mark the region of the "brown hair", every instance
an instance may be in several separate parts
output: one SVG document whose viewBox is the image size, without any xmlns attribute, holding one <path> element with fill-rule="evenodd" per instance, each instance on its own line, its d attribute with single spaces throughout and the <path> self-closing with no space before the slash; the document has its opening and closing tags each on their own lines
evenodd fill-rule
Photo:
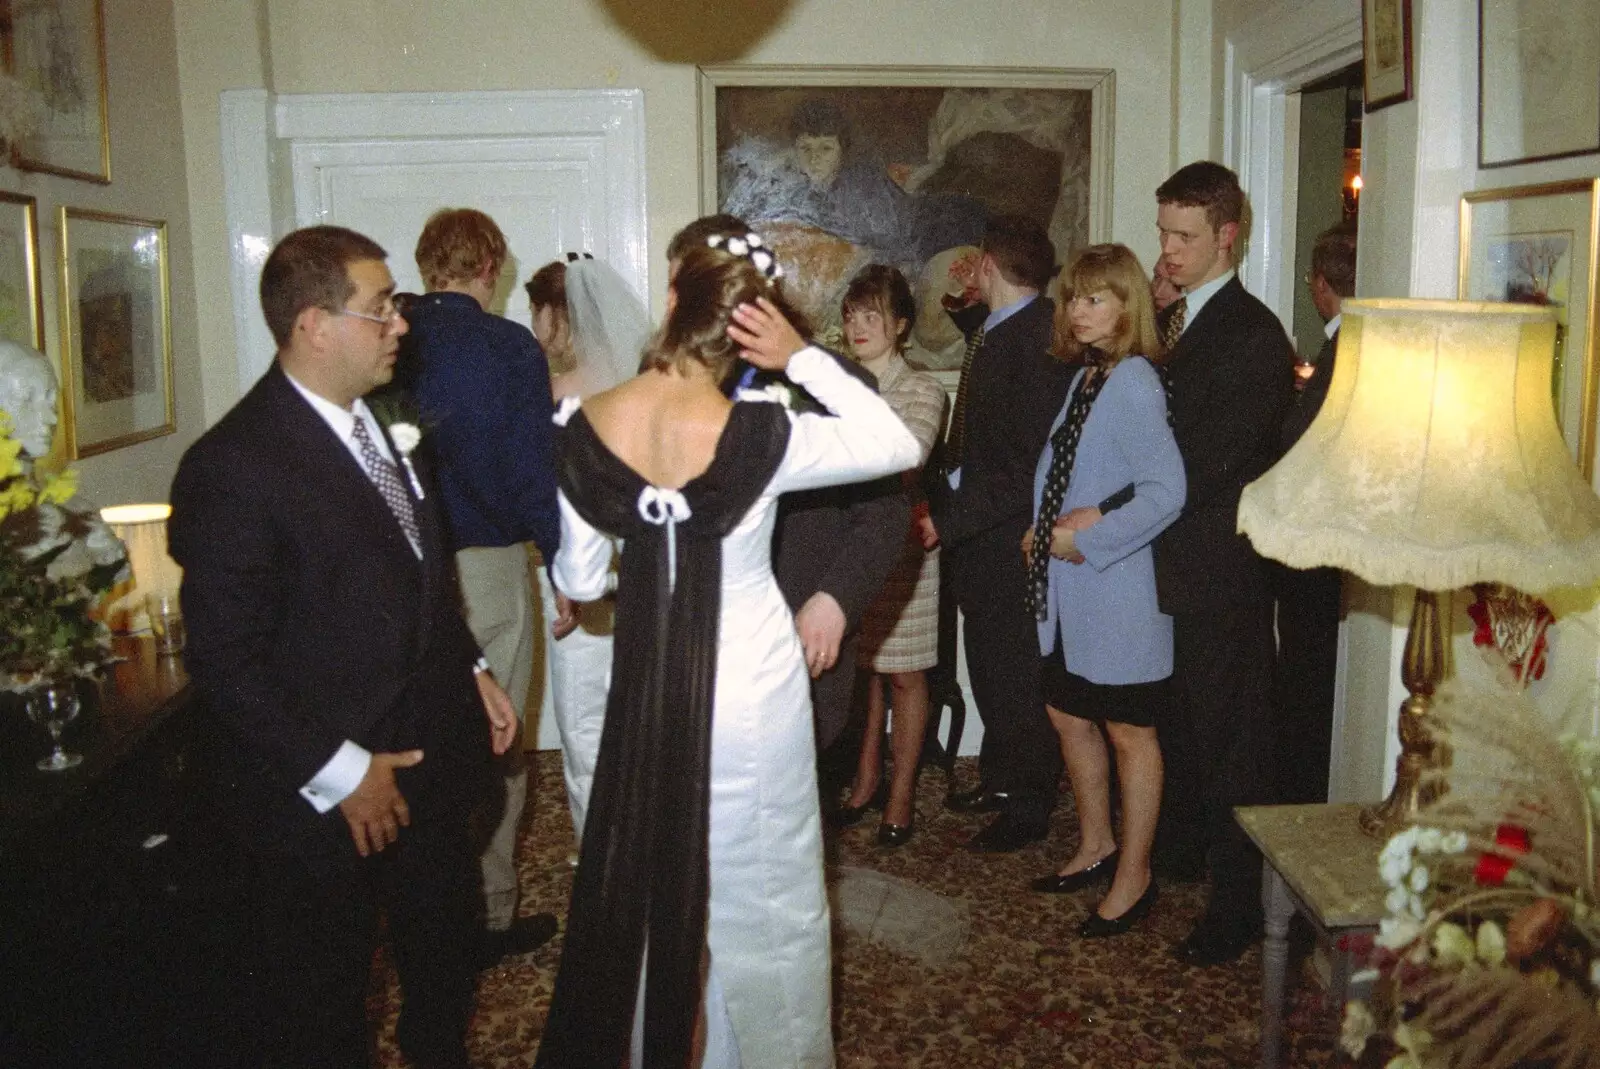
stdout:
<svg viewBox="0 0 1600 1069">
<path fill-rule="evenodd" d="M 849 283 L 841 301 L 841 318 L 845 318 L 853 310 L 876 310 L 888 320 L 903 320 L 904 324 L 895 337 L 896 350 L 902 353 L 907 349 L 917 310 L 916 303 L 907 280 L 897 268 L 882 264 L 869 264 L 856 273 Z"/>
<path fill-rule="evenodd" d="M 680 260 L 690 248 L 705 245 L 709 238 L 715 236 L 742 236 L 751 230 L 750 225 L 740 217 L 726 213 L 718 213 L 696 219 L 678 231 L 669 242 L 666 252 L 669 263 Z"/>
<path fill-rule="evenodd" d="M 1003 214 L 990 217 L 981 244 L 982 251 L 993 257 L 1003 277 L 1012 284 L 1042 290 L 1047 286 L 1055 264 L 1055 249 L 1043 226 L 1028 217 L 1012 214 Z"/>
<path fill-rule="evenodd" d="M 734 308 L 763 296 L 772 301 L 803 337 L 810 331 L 802 316 L 787 303 L 777 282 L 766 277 L 748 258 L 702 244 L 689 246 L 682 254 L 672 287 L 676 295 L 674 309 L 645 350 L 642 366 L 644 370 L 668 371 L 691 359 L 708 367 L 718 381 L 723 380 L 739 355 L 740 347 L 726 335 Z"/>
<path fill-rule="evenodd" d="M 803 136 L 818 137 L 832 136 L 838 140 L 841 151 L 848 150 L 851 141 L 849 125 L 842 111 L 832 102 L 822 98 L 813 97 L 805 100 L 797 106 L 791 116 L 789 127 L 790 140 L 793 141 Z"/>
<path fill-rule="evenodd" d="M 268 327 L 280 349 L 287 346 L 299 314 L 309 306 L 338 312 L 357 289 L 348 272 L 348 264 L 366 260 L 384 261 L 387 255 L 384 249 L 369 238 L 349 229 L 333 226 L 315 226 L 294 231 L 282 239 L 272 251 L 263 267 L 259 285 L 259 298 Z"/>
<path fill-rule="evenodd" d="M 1315 239 L 1311 254 L 1311 270 L 1314 275 L 1320 275 L 1334 292 L 1342 298 L 1352 297 L 1355 292 L 1357 253 L 1357 235 L 1353 229 L 1342 225 L 1326 230 Z"/>
<path fill-rule="evenodd" d="M 1158 204 L 1171 204 L 1183 207 L 1199 207 L 1204 209 L 1207 222 L 1214 232 L 1227 223 L 1239 224 L 1243 216 L 1243 193 L 1235 173 L 1223 165 L 1208 161 L 1198 161 L 1181 168 L 1158 187 L 1156 193 Z"/>
<path fill-rule="evenodd" d="M 414 257 L 425 284 L 433 291 L 453 282 L 460 283 L 474 278 L 490 267 L 496 268 L 505 263 L 509 246 L 501 230 L 486 213 L 469 208 L 439 210 L 428 219 L 417 242 Z"/>
<path fill-rule="evenodd" d="M 562 261 L 553 261 L 536 270 L 523 286 L 529 300 L 531 315 L 536 316 L 540 309 L 550 309 L 558 324 L 568 324 L 566 285 L 566 263 Z M 570 372 L 576 366 L 575 357 L 569 344 L 564 352 L 558 353 L 545 349 L 552 373 L 563 374 Z"/>
<path fill-rule="evenodd" d="M 1156 327 L 1150 286 L 1141 263 L 1133 252 L 1124 245 L 1111 243 L 1093 245 L 1083 248 L 1060 274 L 1054 318 L 1053 353 L 1072 362 L 1084 361 L 1087 347 L 1076 341 L 1071 329 L 1068 305 L 1076 294 L 1089 295 L 1108 289 L 1124 304 L 1123 311 L 1112 337 L 1098 346 L 1110 366 L 1130 355 L 1142 355 L 1158 366 L 1166 360 Z"/>
</svg>

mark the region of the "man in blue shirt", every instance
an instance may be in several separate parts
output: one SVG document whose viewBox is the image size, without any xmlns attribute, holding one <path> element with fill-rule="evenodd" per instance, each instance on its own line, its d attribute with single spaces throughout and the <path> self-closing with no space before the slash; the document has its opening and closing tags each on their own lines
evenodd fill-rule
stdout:
<svg viewBox="0 0 1600 1069">
<path fill-rule="evenodd" d="M 430 442 L 439 463 L 442 501 L 448 521 L 468 624 L 484 653 L 488 668 L 511 696 L 521 722 L 530 682 L 535 628 L 526 542 L 534 542 L 547 562 L 554 558 L 560 531 L 554 467 L 551 384 L 545 356 L 529 329 L 486 310 L 509 251 L 504 235 L 489 216 L 473 209 L 446 209 L 427 221 L 414 254 L 428 292 L 407 313 L 419 371 L 416 390 L 425 442 Z M 503 814 L 482 857 L 487 937 L 482 959 L 486 965 L 507 954 L 527 952 L 553 935 L 555 919 L 545 913 L 516 922 L 518 891 L 514 854 L 526 792 L 526 768 L 521 736 L 504 757 L 505 799 Z M 571 604 L 561 599 L 562 615 L 571 613 Z"/>
</svg>

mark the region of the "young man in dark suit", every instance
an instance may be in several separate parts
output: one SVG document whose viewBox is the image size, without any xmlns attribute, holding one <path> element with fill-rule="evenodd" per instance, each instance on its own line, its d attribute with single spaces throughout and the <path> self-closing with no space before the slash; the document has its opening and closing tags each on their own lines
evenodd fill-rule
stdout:
<svg viewBox="0 0 1600 1069">
<path fill-rule="evenodd" d="M 1278 319 L 1238 282 L 1233 261 L 1244 199 L 1234 173 L 1216 163 L 1198 162 L 1180 169 L 1156 190 L 1163 263 L 1182 294 L 1157 321 L 1169 355 L 1170 411 L 1188 482 L 1188 498 L 1178 519 L 1153 543 L 1160 607 L 1174 617 L 1174 692 L 1171 713 L 1157 726 L 1168 769 L 1157 845 L 1158 863 L 1170 873 L 1197 875 L 1202 847 L 1212 882 L 1206 914 L 1175 952 L 1186 963 L 1205 966 L 1233 959 L 1261 934 L 1260 858 L 1233 819 L 1233 806 L 1272 801 L 1267 757 L 1270 746 L 1270 693 L 1273 654 L 1272 601 L 1264 563 L 1236 528 L 1240 490 L 1267 470 L 1280 454 L 1280 432 L 1292 391 L 1293 351 Z"/>
<path fill-rule="evenodd" d="M 856 652 L 862 614 L 878 593 L 897 559 L 910 521 L 910 510 L 898 477 L 787 494 L 780 499 L 774 542 L 774 573 L 793 614 L 812 680 L 812 696 L 819 754 L 840 738 L 849 717 L 856 676 Z M 752 228 L 736 216 L 721 214 L 698 219 L 676 234 L 668 246 L 669 272 L 691 245 L 702 244 L 714 236 L 743 236 Z M 740 361 L 732 388 L 759 388 L 782 377 L 758 373 L 743 377 L 756 369 Z M 832 354 L 844 369 L 876 390 L 876 378 L 853 361 Z M 826 411 L 801 390 L 792 403 L 797 411 Z"/>
<path fill-rule="evenodd" d="M 468 818 L 490 787 L 491 754 L 506 750 L 517 728 L 511 702 L 489 673 L 474 670 L 481 653 L 462 619 L 450 556 L 423 452 L 410 453 L 411 435 L 381 427 L 360 398 L 390 378 L 404 324 L 392 302 L 394 286 L 380 246 L 342 227 L 316 227 L 293 232 L 274 249 L 261 272 L 261 302 L 279 348 L 276 364 L 224 418 L 185 453 L 171 490 L 170 553 L 184 568 L 182 598 L 189 629 L 186 665 L 220 737 L 214 755 L 218 803 L 236 840 L 237 879 L 221 889 L 241 932 L 220 975 L 233 988 L 225 1048 L 207 1063 L 281 1067 L 366 1065 L 365 1002 L 379 903 L 385 910 L 404 996 L 397 1039 L 417 1067 L 464 1069 L 464 1036 L 472 1002 L 478 888 Z"/>
<path fill-rule="evenodd" d="M 1031 522 L 1034 469 L 1070 383 L 1070 369 L 1051 354 L 1054 304 L 1041 294 L 1054 268 L 1054 248 L 1040 225 L 1019 216 L 996 216 L 987 225 L 975 282 L 988 317 L 971 333 L 945 447 L 946 482 L 931 499 L 932 521 L 964 620 L 963 642 L 977 709 L 984 726 L 977 788 L 950 798 L 951 809 L 1000 814 L 967 844 L 974 850 L 1005 853 L 1046 836 L 1060 771 L 1060 749 L 1045 712 L 1039 678 L 1040 657 L 1036 625 L 1025 606 L 1026 573 L 1018 543 Z"/>
</svg>

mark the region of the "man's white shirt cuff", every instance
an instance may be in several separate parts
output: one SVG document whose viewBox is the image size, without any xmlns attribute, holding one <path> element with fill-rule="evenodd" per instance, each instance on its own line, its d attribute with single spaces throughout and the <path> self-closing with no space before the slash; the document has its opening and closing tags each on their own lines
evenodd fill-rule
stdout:
<svg viewBox="0 0 1600 1069">
<path fill-rule="evenodd" d="M 318 813 L 324 813 L 336 806 L 356 790 L 371 765 L 371 752 L 347 739 L 335 754 L 299 792 Z"/>
</svg>

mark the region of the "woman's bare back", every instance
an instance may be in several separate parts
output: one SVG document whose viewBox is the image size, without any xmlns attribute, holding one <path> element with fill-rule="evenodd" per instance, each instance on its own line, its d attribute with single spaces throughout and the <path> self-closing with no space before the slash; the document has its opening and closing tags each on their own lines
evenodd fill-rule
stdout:
<svg viewBox="0 0 1600 1069">
<path fill-rule="evenodd" d="M 679 489 L 710 467 L 733 404 L 717 390 L 709 375 L 682 376 L 671 372 L 648 372 L 586 400 L 582 406 L 588 421 L 605 447 L 646 481 L 660 488 Z"/>
</svg>

